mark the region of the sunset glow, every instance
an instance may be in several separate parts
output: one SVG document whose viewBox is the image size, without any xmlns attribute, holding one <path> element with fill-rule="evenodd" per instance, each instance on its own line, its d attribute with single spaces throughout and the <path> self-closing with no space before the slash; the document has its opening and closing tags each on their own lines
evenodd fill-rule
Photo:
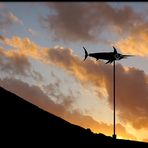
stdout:
<svg viewBox="0 0 148 148">
<path fill-rule="evenodd" d="M 0 86 L 12 92 L 43 109 L 60 117 L 74 124 L 79 125 L 85 128 L 89 128 L 96 133 L 102 133 L 106 135 L 112 136 L 113 132 L 113 95 L 112 64 L 107 64 L 102 60 L 96 61 L 88 57 L 84 63 L 84 54 L 83 45 L 87 48 L 89 52 L 98 52 L 113 51 L 112 46 L 115 46 L 120 53 L 125 54 L 131 54 L 135 56 L 116 62 L 116 128 L 117 138 L 129 139 L 148 142 L 148 51 L 148 19 L 147 15 L 148 7 L 148 2 L 132 2 L 128 3 L 122 2 L 87 2 L 83 3 L 77 2 L 47 2 L 0 2 Z"/>
</svg>

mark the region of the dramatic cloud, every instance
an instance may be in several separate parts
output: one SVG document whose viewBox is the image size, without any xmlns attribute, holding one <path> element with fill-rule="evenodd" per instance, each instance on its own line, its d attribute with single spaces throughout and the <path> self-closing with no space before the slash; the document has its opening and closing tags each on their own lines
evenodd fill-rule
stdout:
<svg viewBox="0 0 148 148">
<path fill-rule="evenodd" d="M 112 31 L 110 30 L 120 33 L 127 32 L 133 29 L 138 23 L 143 21 L 143 15 L 141 14 L 136 13 L 132 8 L 126 6 L 122 8 L 114 8 L 110 5 L 107 3 L 68 3 L 64 2 L 66 3 L 48 3 L 49 10 L 53 12 L 49 14 L 49 15 L 43 18 L 43 23 L 45 27 L 49 29 L 49 31 L 53 31 L 55 36 L 54 37 L 59 40 L 78 41 L 82 40 L 83 41 L 98 41 L 97 35 L 101 38 L 102 33 L 105 31 Z"/>
<path fill-rule="evenodd" d="M 22 26 L 23 22 L 23 21 L 16 16 L 10 11 L 4 10 L 6 11 L 1 12 L 0 15 L 0 28 L 3 29 L 8 26 L 11 26 L 13 24 L 21 24 Z"/>
<path fill-rule="evenodd" d="M 88 59 L 84 62 L 77 56 L 73 54 L 71 49 L 67 48 L 58 47 L 52 48 L 41 48 L 37 45 L 33 43 L 28 39 L 13 38 L 5 40 L 6 43 L 18 49 L 17 52 L 42 62 L 45 64 L 52 64 L 63 69 L 72 75 L 85 86 L 91 84 L 98 88 L 97 92 L 100 99 L 104 94 L 101 88 L 105 88 L 107 93 L 109 103 L 112 108 L 113 97 L 112 90 L 113 83 L 112 85 L 112 65 L 107 65 L 100 61 L 96 62 Z M 147 110 L 148 102 L 148 76 L 141 70 L 135 68 L 131 68 L 125 69 L 122 65 L 118 64 L 116 66 L 116 85 L 117 111 L 118 117 L 122 117 L 120 119 L 126 123 L 131 123 L 134 127 L 138 129 L 143 128 L 148 128 L 148 108 Z M 11 50 L 12 53 L 17 50 Z"/>
<path fill-rule="evenodd" d="M 81 126 L 85 128 L 89 128 L 94 131 L 97 132 L 101 132 L 105 134 L 110 135 L 112 134 L 112 125 L 108 125 L 104 123 L 100 123 L 96 121 L 89 116 L 87 116 L 83 115 L 76 111 L 70 112 L 68 110 L 75 99 L 74 96 L 64 96 L 62 93 L 58 96 L 57 95 L 55 89 L 52 88 L 57 88 L 59 87 L 57 83 L 53 84 L 50 84 L 50 85 L 46 87 L 50 93 L 50 96 L 48 96 L 37 86 L 31 86 L 26 83 L 16 79 L 2 79 L 4 80 L 0 80 L 0 86 L 1 86 L 10 91 L 14 93 L 28 101 L 49 112 L 61 117 L 66 120 L 70 122 Z M 119 132 L 118 135 L 124 138 L 136 139 L 135 137 L 128 133 L 127 133 L 125 129 L 122 125 L 118 124 L 117 125 L 117 131 Z M 59 97 L 58 99 L 63 101 L 59 104 L 56 104 L 51 98 L 56 96 L 57 97 Z"/>
<path fill-rule="evenodd" d="M 144 17 L 144 14 L 135 12 L 131 7 L 125 6 L 121 8 L 114 8 L 107 3 L 48 3 L 49 10 L 53 10 L 53 13 L 44 18 L 44 26 L 50 30 L 48 31 L 53 31 L 55 39 L 61 40 L 74 41 L 99 41 L 107 43 L 109 39 L 105 38 L 102 38 L 103 32 L 104 34 L 107 30 L 107 34 L 111 33 L 112 30 L 114 34 L 120 34 L 122 40 L 115 43 L 123 53 L 128 54 L 132 54 L 142 56 L 148 56 L 148 50 L 147 52 L 148 44 L 147 42 L 148 38 L 148 28 L 147 30 L 148 23 Z"/>
<path fill-rule="evenodd" d="M 135 68 L 124 69 L 120 64 L 117 64 L 116 67 L 116 82 L 118 87 L 116 92 L 117 104 L 118 115 L 120 116 L 122 120 L 126 122 L 130 122 L 134 127 L 138 129 L 141 128 L 148 128 L 148 108 L 147 110 L 148 102 L 148 84 L 147 79 L 148 81 L 148 76 L 142 71 Z M 97 64 L 91 60 L 89 60 L 85 61 L 85 63 L 77 57 L 72 54 L 72 50 L 70 49 L 66 49 L 60 48 L 62 49 L 57 49 L 53 50 L 49 49 L 48 52 L 47 56 L 53 63 L 54 64 L 64 69 L 68 72 L 72 74 L 79 80 L 83 83 L 87 84 L 90 83 L 98 87 L 98 88 L 103 87 L 105 87 L 107 91 L 108 95 L 108 100 L 112 108 L 113 95 L 112 92 L 112 85 L 113 87 L 112 80 L 112 65 L 106 65 L 105 66 L 103 62 L 98 62 Z M 99 89 L 98 90 L 98 94 L 100 94 Z"/>
</svg>

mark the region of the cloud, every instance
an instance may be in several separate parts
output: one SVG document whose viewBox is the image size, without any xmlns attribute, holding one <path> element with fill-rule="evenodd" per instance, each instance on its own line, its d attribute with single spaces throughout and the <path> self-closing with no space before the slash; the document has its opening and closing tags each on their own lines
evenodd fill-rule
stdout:
<svg viewBox="0 0 148 148">
<path fill-rule="evenodd" d="M 128 70 L 124 68 L 121 64 L 117 64 L 116 67 L 116 83 L 116 88 L 117 108 L 117 112 L 122 121 L 131 123 L 136 129 L 144 128 L 148 128 L 148 108 L 147 110 L 148 102 L 148 97 L 147 99 L 148 93 L 148 77 L 144 72 L 144 71 L 136 69 L 137 68 L 128 68 Z M 108 100 L 109 103 L 112 108 L 113 97 L 112 90 L 113 83 L 112 85 L 112 65 L 106 65 L 102 62 L 95 63 L 94 61 L 90 60 L 85 61 L 85 63 L 76 56 L 74 55 L 73 54 L 71 49 L 57 48 L 59 49 L 49 49 L 47 53 L 47 59 L 50 59 L 51 62 L 57 66 L 61 67 L 61 68 L 66 70 L 66 71 L 74 76 L 83 84 L 92 84 L 98 87 L 98 95 L 100 96 L 99 88 L 103 87 L 107 90 Z"/>
<path fill-rule="evenodd" d="M 31 42 L 29 38 L 21 38 L 17 36 L 13 36 L 13 37 L 9 39 L 10 38 L 5 38 L 5 39 L 3 43 L 8 46 L 9 46 L 14 50 L 10 50 L 6 52 L 8 53 L 12 53 L 15 52 L 26 56 L 28 57 L 32 57 L 36 59 L 40 59 L 42 56 L 43 58 L 42 51 L 44 48 L 42 48 L 38 45 L 32 42 Z"/>
<path fill-rule="evenodd" d="M 74 124 L 80 125 L 81 126 L 85 128 L 89 128 L 94 131 L 97 132 L 101 132 L 105 134 L 110 135 L 112 134 L 112 125 L 108 125 L 104 123 L 100 122 L 100 123 L 96 121 L 92 118 L 90 116 L 86 116 L 81 114 L 77 111 L 70 112 L 67 107 L 71 108 L 71 106 L 74 100 L 75 100 L 74 96 L 65 96 L 61 93 L 62 94 L 58 96 L 59 98 L 60 99 L 64 101 L 59 104 L 55 103 L 51 98 L 55 96 L 57 97 L 56 92 L 56 90 L 57 88 L 58 90 L 58 85 L 57 83 L 53 84 L 50 84 L 50 86 L 47 86 L 49 92 L 51 92 L 50 95 L 48 95 L 41 90 L 38 86 L 31 86 L 26 83 L 21 81 L 22 80 L 5 78 L 4 80 L 0 79 L 0 86 L 1 86 L 10 91 L 14 93 L 28 101 L 47 111 L 56 115 Z M 117 130 L 119 135 L 125 138 L 136 139 L 135 137 L 128 133 L 122 125 L 118 124 L 117 126 Z M 52 88 L 56 88 L 56 89 L 54 89 Z"/>
<path fill-rule="evenodd" d="M 148 129 L 148 117 L 147 119 L 148 112 L 147 108 L 148 102 L 148 97 L 147 99 L 148 93 L 148 80 L 147 82 L 148 75 L 144 73 L 144 71 L 136 69 L 137 68 L 129 68 L 128 71 L 124 69 L 121 65 L 117 65 L 116 84 L 116 94 L 117 106 L 118 114 L 125 123 L 129 122 L 130 123 L 134 126 L 133 127 L 137 129 L 144 128 Z M 112 85 L 111 83 L 107 85 L 107 90 L 109 94 L 113 94 L 110 92 L 112 92 L 111 87 L 112 89 Z M 110 105 L 112 101 L 112 100 L 110 95 Z"/>
<path fill-rule="evenodd" d="M 0 48 L 0 68 L 1 72 L 8 76 L 14 76 L 18 75 L 23 76 L 33 77 L 35 80 L 42 81 L 43 79 L 42 75 L 34 70 L 33 69 L 31 64 L 30 63 L 29 58 L 26 53 L 30 53 L 33 55 L 35 55 L 36 52 L 34 50 L 30 50 L 35 48 L 33 44 L 28 40 L 26 39 L 22 40 L 19 38 L 15 37 L 11 39 L 6 38 L 2 36 L 0 38 L 4 46 L 3 48 Z M 6 44 L 7 45 L 11 47 L 11 49 L 5 49 L 7 48 Z M 28 45 L 28 49 L 27 47 Z M 39 55 L 39 52 L 38 53 Z"/>
<path fill-rule="evenodd" d="M 30 28 L 27 28 L 27 30 L 31 35 L 36 36 L 37 34 L 38 33 L 34 30 Z"/>
<path fill-rule="evenodd" d="M 5 16 L 8 21 L 9 19 L 9 22 L 20 24 L 22 25 L 23 23 L 23 21 L 16 16 L 10 11 L 9 10 L 6 14 L 5 12 Z"/>
<path fill-rule="evenodd" d="M 10 11 L 5 10 L 1 12 L 0 15 L 0 28 L 3 29 L 14 24 L 18 24 L 23 25 L 23 21 L 16 16 Z"/>
<path fill-rule="evenodd" d="M 92 117 L 85 115 L 85 116 L 80 114 L 79 112 L 73 112 L 71 116 L 70 114 L 66 116 L 66 119 L 69 121 L 78 125 L 80 125 L 85 128 L 89 128 L 94 132 L 99 133 L 97 132 L 102 133 L 103 133 L 107 135 L 112 135 L 113 131 L 113 126 L 111 124 L 109 125 L 105 123 L 101 122 L 99 122 L 95 121 Z M 121 137 L 128 139 L 132 139 L 136 140 L 136 137 L 131 134 L 130 134 L 126 131 L 125 127 L 120 124 L 116 124 L 116 134 Z"/>
<path fill-rule="evenodd" d="M 148 32 L 147 28 L 148 24 L 147 20 L 145 18 L 145 14 L 134 11 L 131 7 L 125 6 L 121 8 L 114 8 L 107 3 L 68 3 L 48 3 L 49 11 L 53 10 L 53 13 L 51 13 L 47 16 L 43 18 L 44 27 L 48 29 L 51 33 L 52 30 L 54 33 L 54 38 L 57 40 L 72 41 L 86 41 L 106 43 L 110 43 L 108 38 L 103 38 L 103 33 L 107 32 L 107 34 L 112 33 L 120 35 L 123 38 L 120 40 L 115 43 L 120 49 L 123 53 L 128 54 L 132 54 L 140 56 L 148 56 L 148 50 L 147 52 L 148 44 L 147 42 L 148 38 Z"/>
<path fill-rule="evenodd" d="M 75 98 L 71 92 L 70 95 L 64 95 L 60 90 L 60 88 L 61 80 L 56 77 L 52 75 L 53 76 L 55 80 L 54 84 L 51 83 L 47 85 L 44 85 L 42 86 L 44 90 L 47 95 L 52 96 L 53 99 L 55 103 L 64 105 L 64 107 L 68 110 L 72 110 L 72 106 L 71 105 L 76 98 Z"/>
<path fill-rule="evenodd" d="M 31 103 L 36 105 L 41 108 L 47 111 L 50 111 L 52 113 L 59 114 L 59 115 L 63 113 L 65 112 L 63 111 L 65 111 L 63 107 L 57 104 L 57 106 L 51 99 L 50 101 L 50 97 L 49 97 L 37 86 L 31 86 L 28 84 L 17 79 L 12 79 L 6 78 L 2 80 L 0 80 L 0 85 L 6 89 L 14 93 L 23 98 Z"/>
<path fill-rule="evenodd" d="M 137 56 L 147 57 L 148 55 L 148 42 L 147 44 L 148 36 L 148 32 L 147 25 L 148 27 L 148 22 L 146 22 L 144 23 L 136 28 L 137 29 L 133 30 L 127 38 L 121 40 L 116 43 L 119 48 L 120 46 L 120 50 L 124 53 L 133 54 Z"/>
<path fill-rule="evenodd" d="M 59 40 L 61 39 L 67 41 L 98 41 L 100 40 L 96 37 L 102 38 L 101 35 L 106 31 L 111 32 L 109 31 L 113 31 L 117 33 L 122 33 L 127 32 L 135 28 L 135 25 L 143 21 L 143 15 L 139 13 L 137 13 L 130 7 L 116 8 L 116 9 L 107 3 L 103 2 L 104 3 L 69 3 L 65 2 L 63 3 L 47 3 L 50 11 L 50 13 L 52 9 L 52 13 L 47 16 L 43 17 L 43 26 L 49 30 L 54 32 L 54 38 Z"/>
<path fill-rule="evenodd" d="M 90 84 L 98 88 L 96 92 L 97 92 L 99 98 L 102 98 L 104 95 L 108 96 L 108 101 L 112 109 L 112 104 L 113 100 L 112 95 L 112 65 L 106 65 L 101 61 L 96 62 L 88 59 L 84 62 L 77 56 L 73 54 L 72 49 L 68 48 L 59 47 L 49 48 L 42 48 L 28 39 L 22 39 L 18 37 L 14 37 L 11 39 L 5 39 L 6 44 L 11 46 L 15 49 L 10 52 L 15 53 L 17 49 L 18 53 L 42 62 L 45 64 L 53 64 L 53 65 L 63 69 L 68 73 L 72 75 L 85 86 Z M 133 127 L 137 129 L 144 128 L 148 129 L 148 108 L 147 110 L 148 102 L 147 98 L 148 94 L 148 75 L 144 73 L 144 71 L 134 68 L 130 68 L 126 69 L 120 64 L 116 64 L 116 95 L 117 105 L 116 110 L 117 108 L 117 114 L 124 123 L 130 123 Z M 105 88 L 107 93 L 108 94 L 104 94 L 101 88 Z M 51 86 L 48 87 L 52 90 Z"/>
<path fill-rule="evenodd" d="M 4 36 L 0 35 L 0 40 L 3 41 L 5 40 Z"/>
<path fill-rule="evenodd" d="M 148 142 L 148 139 L 143 139 L 143 141 Z"/>
<path fill-rule="evenodd" d="M 0 48 L 0 68 L 2 72 L 9 73 L 11 75 L 19 74 L 22 75 L 27 75 L 28 71 L 32 70 L 30 69 L 31 67 L 29 66 L 31 66 L 27 58 L 28 57 L 26 57 L 23 55 L 19 53 L 15 52 L 10 52 L 3 50 L 5 49 Z"/>
</svg>

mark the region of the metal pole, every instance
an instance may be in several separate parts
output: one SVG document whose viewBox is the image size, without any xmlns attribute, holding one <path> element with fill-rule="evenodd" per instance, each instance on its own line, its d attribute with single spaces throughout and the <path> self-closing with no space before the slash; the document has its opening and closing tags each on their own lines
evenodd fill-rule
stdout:
<svg viewBox="0 0 148 148">
<path fill-rule="evenodd" d="M 116 139 L 115 128 L 115 61 L 114 59 L 113 66 L 113 138 Z"/>
</svg>

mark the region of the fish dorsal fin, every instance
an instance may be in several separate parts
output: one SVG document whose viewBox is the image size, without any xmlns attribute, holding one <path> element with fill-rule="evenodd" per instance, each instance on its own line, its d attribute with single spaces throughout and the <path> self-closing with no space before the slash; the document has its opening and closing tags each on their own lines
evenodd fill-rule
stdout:
<svg viewBox="0 0 148 148">
<path fill-rule="evenodd" d="M 114 51 L 114 53 L 117 54 L 117 51 L 115 47 L 113 45 Z"/>
</svg>

